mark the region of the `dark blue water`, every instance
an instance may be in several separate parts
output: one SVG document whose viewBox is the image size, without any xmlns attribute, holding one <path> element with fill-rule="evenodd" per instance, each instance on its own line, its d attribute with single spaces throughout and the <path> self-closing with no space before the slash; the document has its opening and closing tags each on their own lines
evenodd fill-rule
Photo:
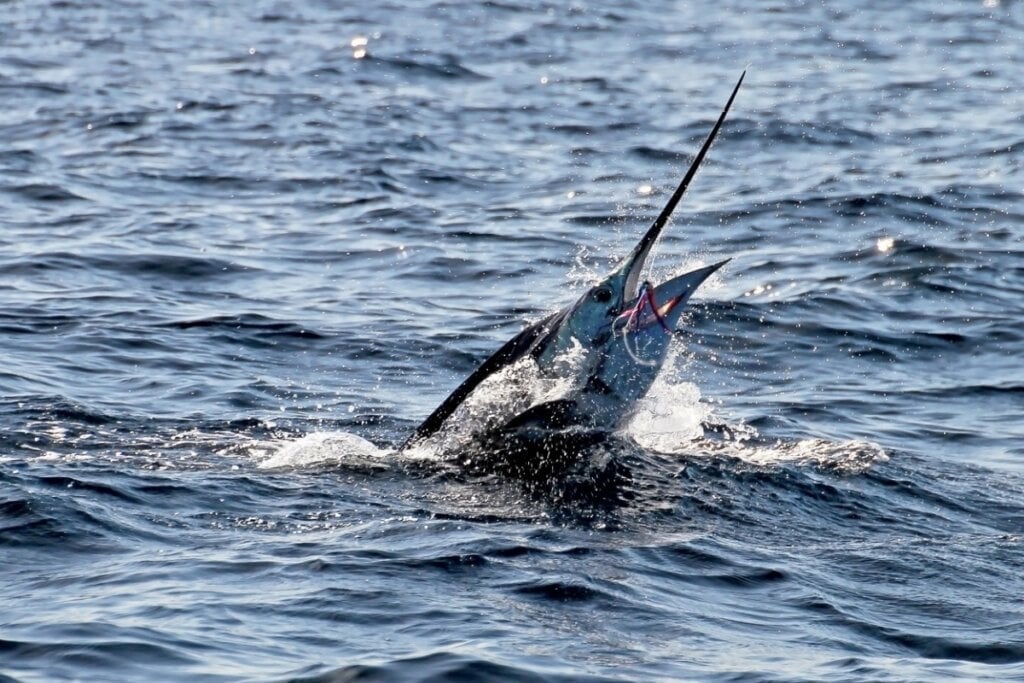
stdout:
<svg viewBox="0 0 1024 683">
<path fill-rule="evenodd" d="M 1021 679 L 1024 666 L 1024 4 L 1009 2 L 922 3 L 445 2 L 37 1 L 0 4 L 0 681 L 652 681 L 908 681 Z M 661 246 L 655 276 L 732 256 L 732 264 L 699 292 L 678 348 L 615 455 L 632 473 L 628 489 L 609 496 L 580 480 L 533 491 L 500 476 L 478 476 L 432 454 L 396 455 L 392 449 L 478 363 L 524 324 L 563 304 L 631 247 L 673 188 L 745 66 L 750 74 L 717 143 Z"/>
</svg>

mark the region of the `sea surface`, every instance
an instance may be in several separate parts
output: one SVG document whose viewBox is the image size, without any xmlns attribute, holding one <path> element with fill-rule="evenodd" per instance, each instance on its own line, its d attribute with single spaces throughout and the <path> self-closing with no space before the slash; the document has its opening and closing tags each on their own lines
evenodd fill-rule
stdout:
<svg viewBox="0 0 1024 683">
<path fill-rule="evenodd" d="M 1024 2 L 538 1 L 8 0 L 0 3 L 0 682 L 175 681 L 1024 681 Z M 612 493 L 584 479 L 538 487 L 465 468 L 437 452 L 396 453 L 396 446 L 483 359 L 526 324 L 565 304 L 627 253 L 671 193 L 744 68 L 748 74 L 727 123 L 658 249 L 653 279 L 729 257 L 733 260 L 696 294 L 663 373 L 611 454 L 631 475 Z"/>
</svg>

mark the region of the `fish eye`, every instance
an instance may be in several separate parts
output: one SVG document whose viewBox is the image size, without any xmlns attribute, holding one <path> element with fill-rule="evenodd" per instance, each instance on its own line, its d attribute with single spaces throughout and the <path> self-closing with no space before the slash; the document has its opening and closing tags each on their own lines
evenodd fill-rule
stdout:
<svg viewBox="0 0 1024 683">
<path fill-rule="evenodd" d="M 612 297 L 612 293 L 610 289 L 605 287 L 601 287 L 594 291 L 593 296 L 595 300 L 601 303 L 606 303 L 610 301 Z"/>
</svg>

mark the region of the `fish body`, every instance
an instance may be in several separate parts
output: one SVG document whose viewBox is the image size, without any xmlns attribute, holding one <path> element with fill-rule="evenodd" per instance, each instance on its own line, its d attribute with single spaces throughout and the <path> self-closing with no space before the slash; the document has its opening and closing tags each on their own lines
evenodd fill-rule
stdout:
<svg viewBox="0 0 1024 683">
<path fill-rule="evenodd" d="M 642 271 L 656 243 L 714 141 L 744 80 L 742 74 L 715 124 L 666 206 L 623 262 L 607 276 L 581 294 L 574 303 L 526 327 L 489 357 L 436 408 L 400 447 L 407 448 L 436 435 L 481 384 L 507 368 L 526 359 L 534 363 L 541 377 L 565 379 L 570 387 L 565 397 L 533 406 L 508 420 L 495 434 L 501 435 L 519 431 L 587 428 L 596 433 L 613 431 L 631 415 L 637 401 L 647 393 L 664 360 L 672 330 L 691 295 L 722 263 L 687 273 L 656 287 L 641 281 Z M 582 360 L 570 365 L 560 361 L 575 348 L 584 350 Z"/>
</svg>

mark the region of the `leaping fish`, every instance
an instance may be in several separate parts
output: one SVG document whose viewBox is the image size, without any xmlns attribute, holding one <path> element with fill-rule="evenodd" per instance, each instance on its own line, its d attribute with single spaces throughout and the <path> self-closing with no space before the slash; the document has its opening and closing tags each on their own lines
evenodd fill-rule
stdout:
<svg viewBox="0 0 1024 683">
<path fill-rule="evenodd" d="M 501 431 L 529 428 L 553 429 L 580 425 L 612 431 L 631 415 L 637 401 L 647 393 L 666 355 L 668 340 L 690 296 L 725 261 L 678 276 L 656 287 L 640 278 L 649 255 L 713 143 L 746 76 L 743 71 L 717 121 L 667 204 L 625 260 L 602 280 L 587 290 L 572 304 L 525 328 L 488 358 L 429 415 L 400 447 L 408 448 L 437 433 L 479 385 L 493 374 L 527 357 L 534 360 L 542 376 L 552 376 L 565 369 L 555 360 L 577 344 L 587 351 L 584 361 L 573 369 L 573 391 L 564 398 L 534 406 L 509 420 Z"/>
</svg>

